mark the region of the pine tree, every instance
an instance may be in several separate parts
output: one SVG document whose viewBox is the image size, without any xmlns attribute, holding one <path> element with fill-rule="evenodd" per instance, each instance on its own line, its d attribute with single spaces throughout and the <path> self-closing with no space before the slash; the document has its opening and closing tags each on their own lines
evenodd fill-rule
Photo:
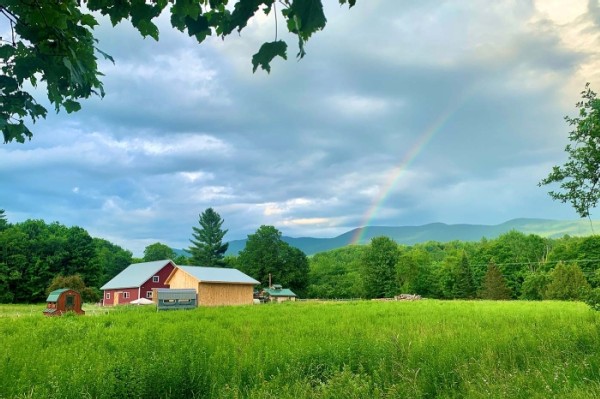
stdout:
<svg viewBox="0 0 600 399">
<path fill-rule="evenodd" d="M 463 252 L 461 260 L 458 266 L 454 288 L 454 297 L 462 299 L 471 299 L 475 297 L 475 293 L 476 291 L 472 273 L 468 259 L 466 253 Z"/>
<path fill-rule="evenodd" d="M 0 209 L 0 231 L 1 231 L 9 227 L 9 224 L 6 218 L 5 210 L 4 209 Z"/>
<path fill-rule="evenodd" d="M 200 228 L 193 226 L 193 237 L 190 241 L 193 245 L 189 247 L 189 251 L 192 255 L 191 263 L 203 266 L 225 266 L 224 255 L 228 248 L 228 243 L 223 244 L 222 240 L 228 230 L 223 230 L 222 225 L 224 222 L 220 215 L 211 208 L 207 208 L 203 213 L 199 215 L 199 222 Z"/>
<path fill-rule="evenodd" d="M 501 300 L 507 300 L 511 298 L 511 294 L 510 290 L 506 284 L 506 282 L 499 269 L 495 264 L 491 263 L 488 267 L 482 283 L 481 297 L 482 299 Z"/>
</svg>

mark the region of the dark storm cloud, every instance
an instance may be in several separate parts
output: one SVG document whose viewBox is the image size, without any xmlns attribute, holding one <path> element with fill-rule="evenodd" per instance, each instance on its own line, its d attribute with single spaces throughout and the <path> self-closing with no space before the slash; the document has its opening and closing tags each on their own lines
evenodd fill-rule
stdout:
<svg viewBox="0 0 600 399">
<path fill-rule="evenodd" d="M 250 58 L 264 40 L 272 40 L 273 20 L 260 17 L 239 37 L 209 41 L 199 46 L 186 36 L 168 28 L 168 18 L 162 21 L 161 41 L 144 40 L 128 25 L 112 28 L 104 23 L 99 29 L 100 47 L 115 57 L 116 65 L 104 61 L 106 98 L 85 100 L 81 113 L 52 115 L 37 125 L 33 141 L 24 145 L 11 144 L 0 148 L 1 197 L 10 220 L 40 218 L 78 225 L 140 253 L 146 245 L 158 241 L 184 248 L 200 212 L 211 205 L 225 218 L 229 239 L 243 238 L 262 224 L 273 224 L 288 235 L 332 236 L 358 226 L 376 205 L 371 223 L 385 225 L 421 224 L 436 221 L 458 223 L 498 223 L 514 217 L 574 218 L 568 207 L 554 204 L 536 184 L 562 156 L 567 129 L 562 118 L 579 93 L 570 86 L 583 68 L 598 57 L 596 50 L 567 45 L 564 24 L 555 23 L 528 2 L 459 2 L 455 1 L 389 2 L 373 0 L 360 2 L 351 10 L 327 4 L 328 26 L 309 41 L 307 58 L 293 61 L 295 40 L 290 39 L 289 61 L 275 60 L 271 74 L 251 72 Z M 419 138 L 434 128 L 432 139 L 418 147 Z M 565 102 L 565 91 L 573 98 Z"/>
</svg>

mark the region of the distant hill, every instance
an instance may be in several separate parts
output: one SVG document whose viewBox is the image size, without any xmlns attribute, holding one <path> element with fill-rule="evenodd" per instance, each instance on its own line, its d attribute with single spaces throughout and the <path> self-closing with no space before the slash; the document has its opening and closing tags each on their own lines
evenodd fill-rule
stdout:
<svg viewBox="0 0 600 399">
<path fill-rule="evenodd" d="M 181 249 L 171 248 L 175 253 L 177 257 L 182 256 L 187 257 L 191 257 L 191 253 L 184 249 Z"/>
<path fill-rule="evenodd" d="M 309 255 L 345 246 L 353 243 L 353 238 L 359 235 L 360 239 L 357 244 L 367 244 L 373 237 L 382 236 L 388 236 L 400 244 L 410 245 L 430 241 L 446 242 L 455 240 L 462 241 L 478 241 L 482 238 L 492 239 L 512 230 L 518 231 L 527 234 L 535 234 L 543 237 L 558 238 L 565 235 L 578 236 L 584 236 L 593 234 L 588 220 L 563 221 L 540 219 L 529 219 L 523 218 L 508 221 L 498 225 L 486 225 L 433 223 L 419 226 L 400 226 L 396 227 L 380 226 L 370 226 L 359 229 L 354 229 L 336 237 L 330 238 L 318 238 L 304 237 L 296 238 L 283 236 L 283 240 L 300 249 L 305 253 Z M 237 255 L 245 246 L 246 239 L 230 241 L 227 255 Z"/>
</svg>

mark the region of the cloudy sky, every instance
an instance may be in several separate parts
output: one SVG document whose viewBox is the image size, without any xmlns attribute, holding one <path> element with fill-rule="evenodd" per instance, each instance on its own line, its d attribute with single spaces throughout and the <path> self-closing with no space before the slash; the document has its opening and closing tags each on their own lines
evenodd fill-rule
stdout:
<svg viewBox="0 0 600 399">
<path fill-rule="evenodd" d="M 179 248 L 187 246 L 200 212 L 211 206 L 225 219 L 228 240 L 244 238 L 262 225 L 273 225 L 288 236 L 332 237 L 362 225 L 422 225 L 430 222 L 496 224 L 518 217 L 577 219 L 570 206 L 554 202 L 537 183 L 548 174 L 552 165 L 562 163 L 569 129 L 562 117 L 575 114 L 579 94 L 587 81 L 600 91 L 600 7 L 597 0 L 441 0 L 360 0 L 350 11 L 330 0 L 326 3 L 327 27 L 308 42 L 306 58 L 295 61 L 296 42 L 280 29 L 278 37 L 288 38 L 290 60 L 275 60 L 270 74 L 260 71 L 252 74 L 251 57 L 262 42 L 274 40 L 274 18 L 257 17 L 242 34 L 197 44 L 186 35 L 169 28 L 168 17 L 163 19 L 160 42 L 144 39 L 126 23 L 114 28 L 104 22 L 97 30 L 100 48 L 114 57 L 117 63 L 101 62 L 107 96 L 84 101 L 81 113 L 53 115 L 33 126 L 34 137 L 30 142 L 0 145 L 0 204 L 12 223 L 34 218 L 77 226 L 141 255 L 145 246 L 158 241 Z"/>
</svg>

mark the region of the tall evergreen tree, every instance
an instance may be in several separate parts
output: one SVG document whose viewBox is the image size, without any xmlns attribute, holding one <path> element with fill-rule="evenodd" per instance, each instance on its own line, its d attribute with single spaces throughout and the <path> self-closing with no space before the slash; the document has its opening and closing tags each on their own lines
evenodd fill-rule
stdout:
<svg viewBox="0 0 600 399">
<path fill-rule="evenodd" d="M 507 300 L 511 298 L 511 294 L 510 290 L 506 284 L 506 282 L 499 269 L 493 262 L 488 267 L 482 283 L 481 297 L 482 299 L 503 300 Z"/>
<path fill-rule="evenodd" d="M 189 251 L 192 255 L 191 263 L 204 266 L 225 266 L 224 255 L 228 248 L 228 243 L 223 244 L 222 241 L 228 230 L 223 230 L 222 225 L 224 222 L 220 215 L 211 208 L 207 208 L 203 213 L 199 215 L 199 223 L 200 227 L 193 227 L 192 239 L 190 241 L 193 245 L 189 247 Z"/>
<path fill-rule="evenodd" d="M 456 274 L 456 279 L 454 289 L 454 298 L 469 299 L 474 298 L 476 290 L 475 287 L 472 273 L 469 261 L 465 252 L 463 252 Z"/>
<path fill-rule="evenodd" d="M 0 231 L 4 230 L 4 229 L 8 228 L 9 225 L 7 220 L 6 219 L 5 209 L 0 209 Z"/>
</svg>

